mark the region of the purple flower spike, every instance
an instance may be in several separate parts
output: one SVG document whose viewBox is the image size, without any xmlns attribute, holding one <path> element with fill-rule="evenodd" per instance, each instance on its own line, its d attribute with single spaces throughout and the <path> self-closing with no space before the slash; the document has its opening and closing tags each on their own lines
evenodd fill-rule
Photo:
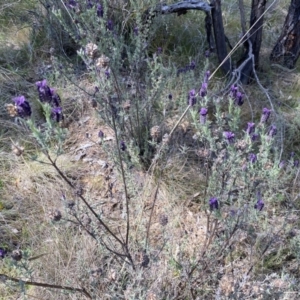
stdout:
<svg viewBox="0 0 300 300">
<path fill-rule="evenodd" d="M 257 157 L 254 153 L 250 153 L 249 156 L 249 160 L 251 163 L 255 163 L 257 161 Z"/>
<path fill-rule="evenodd" d="M 231 132 L 224 132 L 223 135 L 227 140 L 228 143 L 234 143 L 235 134 Z"/>
<path fill-rule="evenodd" d="M 135 36 L 138 36 L 139 30 L 139 29 L 136 25 L 133 30 Z"/>
<path fill-rule="evenodd" d="M 37 90 L 38 88 L 39 98 L 42 103 L 49 103 L 49 105 L 52 101 L 52 94 L 51 90 L 47 84 L 47 82 L 44 78 L 44 80 L 36 82 Z"/>
<path fill-rule="evenodd" d="M 207 94 L 207 87 L 208 85 L 205 81 L 204 84 L 203 82 L 200 90 L 199 93 L 201 97 L 205 97 Z"/>
<path fill-rule="evenodd" d="M 207 71 L 206 72 L 204 78 L 204 83 L 208 83 L 210 75 L 211 74 L 209 70 Z"/>
<path fill-rule="evenodd" d="M 103 137 L 104 139 L 104 134 L 102 130 L 101 129 L 98 133 L 98 137 L 102 139 Z"/>
<path fill-rule="evenodd" d="M 262 116 L 261 117 L 261 121 L 259 122 L 264 123 L 266 123 L 268 120 L 270 116 L 271 112 L 271 110 L 267 108 L 263 108 Z"/>
<path fill-rule="evenodd" d="M 19 96 L 14 98 L 13 97 L 13 102 L 14 100 L 15 104 L 17 111 L 17 115 L 22 118 L 30 117 L 32 112 L 31 109 L 29 102 L 27 101 L 26 100 L 24 96 Z"/>
<path fill-rule="evenodd" d="M 255 133 L 253 135 L 252 133 L 251 139 L 253 142 L 259 139 L 259 134 Z"/>
<path fill-rule="evenodd" d="M 68 4 L 67 5 L 71 8 L 75 8 L 77 6 L 77 2 L 74 0 L 69 0 Z"/>
<path fill-rule="evenodd" d="M 97 15 L 100 19 L 101 18 L 103 17 L 104 13 L 102 6 L 99 4 L 97 6 L 97 11 L 96 9 Z"/>
<path fill-rule="evenodd" d="M 278 166 L 281 170 L 282 169 L 285 167 L 286 163 L 285 161 L 281 161 Z"/>
<path fill-rule="evenodd" d="M 299 160 L 295 160 L 294 163 L 294 165 L 293 166 L 297 168 L 299 167 Z"/>
<path fill-rule="evenodd" d="M 193 106 L 196 104 L 196 99 L 197 101 L 196 97 L 196 94 L 195 89 L 193 89 L 189 92 L 188 99 L 188 105 Z"/>
<path fill-rule="evenodd" d="M 14 101 L 16 106 L 22 106 L 20 105 L 24 104 L 25 100 L 25 97 L 23 95 L 13 98 L 13 102 Z"/>
<path fill-rule="evenodd" d="M 121 141 L 120 144 L 120 148 L 123 152 L 124 151 L 128 148 L 127 147 L 124 141 Z"/>
<path fill-rule="evenodd" d="M 62 112 L 62 108 L 60 107 L 56 107 L 52 109 L 51 114 L 52 119 L 53 119 L 58 123 L 64 118 Z"/>
<path fill-rule="evenodd" d="M 206 122 L 206 118 L 208 111 L 208 109 L 206 108 L 201 108 L 199 113 L 200 117 L 200 124 L 205 124 Z"/>
<path fill-rule="evenodd" d="M 235 99 L 236 97 L 236 95 L 238 91 L 238 87 L 234 85 L 232 85 L 230 91 L 230 96 Z"/>
<path fill-rule="evenodd" d="M 239 106 L 241 106 L 244 102 L 243 98 L 243 94 L 241 92 L 237 92 L 236 95 L 235 100 L 235 104 Z"/>
<path fill-rule="evenodd" d="M 110 77 L 110 71 L 108 70 L 106 70 L 105 73 L 107 79 L 111 78 Z"/>
<path fill-rule="evenodd" d="M 263 209 L 264 205 L 264 203 L 262 199 L 259 199 L 255 205 L 254 204 L 254 208 L 260 211 Z"/>
<path fill-rule="evenodd" d="M 252 135 L 250 134 L 254 133 L 255 129 L 255 123 L 249 122 L 247 124 L 247 128 L 246 132 L 248 135 Z"/>
<path fill-rule="evenodd" d="M 113 22 L 110 18 L 107 22 L 107 25 L 106 26 L 109 31 L 112 31 L 114 26 L 113 23 Z"/>
<path fill-rule="evenodd" d="M 194 70 L 196 66 L 195 62 L 193 61 L 192 61 L 189 67 L 190 67 L 190 70 Z"/>
<path fill-rule="evenodd" d="M 0 258 L 4 258 L 6 256 L 7 252 L 5 249 L 1 248 L 0 249 Z"/>
<path fill-rule="evenodd" d="M 210 51 L 208 50 L 206 50 L 204 54 L 206 58 L 209 58 L 210 56 Z"/>
<path fill-rule="evenodd" d="M 277 134 L 277 129 L 275 125 L 271 125 L 270 130 L 269 128 L 268 136 L 273 137 Z"/>
<path fill-rule="evenodd" d="M 211 210 L 217 210 L 219 208 L 219 204 L 217 198 L 214 197 L 209 200 L 209 205 Z"/>
</svg>

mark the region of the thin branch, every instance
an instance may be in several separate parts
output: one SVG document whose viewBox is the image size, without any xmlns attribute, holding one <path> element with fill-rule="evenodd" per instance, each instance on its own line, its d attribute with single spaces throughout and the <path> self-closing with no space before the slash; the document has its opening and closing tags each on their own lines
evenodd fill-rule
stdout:
<svg viewBox="0 0 300 300">
<path fill-rule="evenodd" d="M 29 281 L 12 277 L 8 276 L 4 274 L 0 274 L 0 279 L 4 281 L 6 280 L 10 280 L 14 282 L 21 283 L 26 285 L 43 287 L 50 288 L 65 290 L 75 292 L 80 292 L 90 299 L 92 299 L 91 295 L 87 292 L 85 288 L 76 288 L 68 286 L 51 284 L 44 283 L 32 281 Z"/>
</svg>

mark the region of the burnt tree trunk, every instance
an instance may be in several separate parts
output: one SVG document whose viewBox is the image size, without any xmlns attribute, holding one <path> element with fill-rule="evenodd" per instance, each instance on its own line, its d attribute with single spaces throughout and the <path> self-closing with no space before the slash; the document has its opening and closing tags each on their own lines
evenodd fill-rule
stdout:
<svg viewBox="0 0 300 300">
<path fill-rule="evenodd" d="M 222 14 L 221 5 L 221 0 L 211 0 L 211 4 L 212 8 L 211 11 L 212 21 L 214 33 L 216 47 L 218 59 L 221 64 L 226 57 L 228 53 L 227 54 L 226 40 L 224 31 Z M 223 64 L 221 67 L 222 71 L 226 74 L 228 74 L 231 70 L 230 61 L 228 58 Z"/>
<path fill-rule="evenodd" d="M 300 54 L 300 0 L 292 0 L 289 9 L 288 14 L 285 21 L 282 32 L 276 44 L 271 53 L 270 58 L 271 61 L 281 64 L 286 67 L 290 69 L 294 68 L 298 58 Z"/>
<path fill-rule="evenodd" d="M 241 69 L 241 76 L 240 81 L 245 84 L 249 82 L 253 76 L 253 62 L 251 56 L 255 57 L 254 58 L 254 65 L 256 69 L 259 65 L 259 54 L 261 46 L 262 41 L 262 37 L 264 17 L 263 16 L 265 11 L 267 0 L 252 0 L 251 14 L 250 19 L 250 29 L 253 25 L 253 28 L 249 32 L 247 41 L 244 43 L 245 47 L 245 51 L 243 56 L 241 60 L 240 60 L 238 64 L 243 65 Z"/>
<path fill-rule="evenodd" d="M 264 19 L 263 15 L 265 11 L 267 0 L 253 0 L 252 2 L 252 6 L 250 20 L 250 27 L 253 26 L 253 27 L 250 31 L 250 40 L 252 44 L 252 52 L 254 56 L 255 62 L 255 67 L 257 68 L 259 64 L 259 54 L 261 46 L 262 39 L 263 25 Z M 256 24 L 254 23 L 257 22 Z M 254 26 L 252 25 L 255 24 Z"/>
</svg>

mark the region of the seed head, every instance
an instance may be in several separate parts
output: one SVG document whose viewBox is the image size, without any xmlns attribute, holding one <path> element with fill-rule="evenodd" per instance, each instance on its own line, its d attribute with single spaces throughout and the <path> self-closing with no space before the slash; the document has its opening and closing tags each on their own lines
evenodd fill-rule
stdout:
<svg viewBox="0 0 300 300">
<path fill-rule="evenodd" d="M 20 261 L 22 258 L 22 251 L 20 250 L 13 250 L 12 254 L 11 255 L 12 259 L 16 261 Z"/>
<path fill-rule="evenodd" d="M 61 221 L 59 220 L 63 217 L 62 216 L 61 212 L 57 209 L 52 209 L 54 210 L 50 210 L 49 213 L 49 218 L 52 222 L 56 222 Z"/>
<path fill-rule="evenodd" d="M 164 214 L 163 214 L 159 216 L 159 221 L 160 225 L 165 226 L 168 224 L 168 216 Z"/>
</svg>

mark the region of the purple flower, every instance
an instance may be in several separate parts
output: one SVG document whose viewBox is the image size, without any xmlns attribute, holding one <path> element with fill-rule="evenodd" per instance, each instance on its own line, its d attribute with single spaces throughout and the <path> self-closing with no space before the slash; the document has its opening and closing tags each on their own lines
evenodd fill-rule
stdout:
<svg viewBox="0 0 300 300">
<path fill-rule="evenodd" d="M 52 87 L 51 89 L 47 84 L 47 82 L 44 78 L 44 80 L 36 82 L 37 90 L 38 88 L 39 98 L 42 103 L 49 103 L 51 107 L 56 107 L 60 106 L 61 102 L 61 100 L 59 96 L 55 91 Z"/>
<path fill-rule="evenodd" d="M 104 139 L 104 134 L 102 130 L 101 129 L 98 133 L 98 137 L 102 139 L 103 137 Z"/>
<path fill-rule="evenodd" d="M 162 52 L 162 47 L 158 47 L 157 50 L 157 55 L 160 55 Z"/>
<path fill-rule="evenodd" d="M 238 91 L 238 87 L 234 85 L 232 85 L 230 89 L 230 95 L 234 100 L 236 97 L 236 95 Z"/>
<path fill-rule="evenodd" d="M 77 2 L 74 0 L 69 0 L 68 4 L 66 5 L 69 6 L 71 8 L 75 8 L 77 6 Z"/>
<path fill-rule="evenodd" d="M 271 110 L 267 108 L 263 108 L 263 110 L 260 122 L 262 123 L 266 123 L 268 120 L 270 116 L 271 112 Z"/>
<path fill-rule="evenodd" d="M 229 94 L 232 99 L 233 99 L 235 104 L 239 106 L 241 106 L 244 102 L 243 98 L 244 96 L 240 91 L 239 93 L 238 87 L 236 85 L 232 85 L 230 89 L 230 93 Z"/>
<path fill-rule="evenodd" d="M 275 125 L 271 125 L 270 130 L 269 128 L 268 136 L 270 137 L 274 137 L 277 133 L 277 129 Z"/>
<path fill-rule="evenodd" d="M 206 50 L 204 54 L 206 58 L 209 58 L 210 56 L 210 50 Z"/>
<path fill-rule="evenodd" d="M 206 122 L 206 118 L 208 111 L 208 109 L 206 108 L 201 108 L 199 113 L 200 117 L 200 124 L 205 124 Z"/>
<path fill-rule="evenodd" d="M 87 8 L 90 9 L 94 6 L 94 2 L 93 4 L 91 0 L 87 0 Z"/>
<path fill-rule="evenodd" d="M 241 106 L 244 102 L 243 98 L 243 94 L 241 92 L 237 92 L 235 98 L 235 104 L 239 106 Z"/>
<path fill-rule="evenodd" d="M 247 128 L 246 132 L 248 135 L 252 135 L 250 134 L 254 133 L 255 129 L 255 123 L 249 122 L 247 124 Z"/>
<path fill-rule="evenodd" d="M 139 30 L 139 29 L 136 25 L 133 30 L 135 36 L 138 36 Z"/>
<path fill-rule="evenodd" d="M 123 152 L 124 151 L 128 148 L 127 147 L 124 141 L 121 141 L 120 144 L 120 148 Z"/>
<path fill-rule="evenodd" d="M 209 205 L 211 210 L 217 210 L 219 208 L 219 204 L 217 198 L 214 197 L 209 200 Z"/>
<path fill-rule="evenodd" d="M 107 79 L 111 78 L 110 77 L 110 71 L 108 70 L 106 70 L 105 73 Z"/>
<path fill-rule="evenodd" d="M 204 83 L 208 83 L 210 75 L 210 71 L 208 71 L 210 70 L 206 71 L 204 78 Z"/>
<path fill-rule="evenodd" d="M 51 89 L 50 87 L 50 92 L 52 97 L 51 106 L 59 107 L 61 103 L 61 100 L 59 96 L 52 87 Z"/>
<path fill-rule="evenodd" d="M 234 142 L 235 134 L 231 132 L 224 132 L 223 135 L 227 140 L 228 143 L 232 143 Z"/>
<path fill-rule="evenodd" d="M 257 157 L 256 154 L 252 153 L 250 153 L 249 156 L 249 160 L 251 163 L 255 163 L 257 161 Z"/>
<path fill-rule="evenodd" d="M 29 102 L 27 101 L 26 100 L 24 96 L 19 96 L 14 98 L 13 97 L 13 102 L 14 100 L 15 104 L 17 111 L 17 115 L 22 118 L 30 117 L 32 112 L 31 109 Z"/>
<path fill-rule="evenodd" d="M 196 93 L 194 89 L 193 89 L 191 90 L 190 91 L 188 97 L 188 105 L 193 106 L 196 104 L 196 99 L 197 101 L 196 97 Z"/>
<path fill-rule="evenodd" d="M 106 26 L 109 31 L 112 31 L 114 26 L 113 23 L 113 22 L 110 18 L 107 22 L 107 25 Z"/>
<path fill-rule="evenodd" d="M 13 98 L 13 102 L 14 101 L 16 106 L 21 106 L 26 101 L 24 96 L 23 95 Z"/>
<path fill-rule="evenodd" d="M 263 209 L 264 205 L 264 203 L 262 199 L 259 199 L 255 205 L 254 204 L 254 208 L 260 211 Z"/>
<path fill-rule="evenodd" d="M 203 82 L 200 90 L 199 93 L 201 97 L 205 97 L 207 94 L 207 87 L 209 85 L 205 82 Z"/>
<path fill-rule="evenodd" d="M 6 256 L 7 252 L 5 249 L 1 248 L 0 249 L 0 258 L 4 258 Z"/>
<path fill-rule="evenodd" d="M 259 136 L 259 134 L 255 133 L 253 135 L 252 133 L 251 140 L 254 141 L 258 140 Z"/>
<path fill-rule="evenodd" d="M 189 67 L 190 67 L 190 70 L 194 70 L 196 66 L 195 62 L 193 61 L 192 61 Z"/>
<path fill-rule="evenodd" d="M 297 168 L 299 167 L 299 160 L 295 160 L 294 163 L 294 165 L 293 166 Z"/>
<path fill-rule="evenodd" d="M 97 7 L 96 12 L 98 17 L 102 18 L 104 14 L 104 12 L 101 4 L 98 4 Z"/>
<path fill-rule="evenodd" d="M 172 100 L 173 97 L 172 94 L 169 94 L 168 97 L 169 100 Z"/>
<path fill-rule="evenodd" d="M 284 168 L 286 164 L 286 162 L 284 160 L 280 162 L 278 166 L 280 169 Z"/>
<path fill-rule="evenodd" d="M 52 100 L 52 94 L 50 89 L 48 85 L 46 80 L 44 80 L 36 82 L 36 85 L 38 90 L 39 96 L 40 101 L 43 103 L 48 103 L 50 104 Z"/>
<path fill-rule="evenodd" d="M 60 107 L 56 107 L 52 109 L 51 114 L 52 119 L 53 119 L 57 122 L 59 123 L 64 118 L 62 112 L 62 108 Z"/>
</svg>

